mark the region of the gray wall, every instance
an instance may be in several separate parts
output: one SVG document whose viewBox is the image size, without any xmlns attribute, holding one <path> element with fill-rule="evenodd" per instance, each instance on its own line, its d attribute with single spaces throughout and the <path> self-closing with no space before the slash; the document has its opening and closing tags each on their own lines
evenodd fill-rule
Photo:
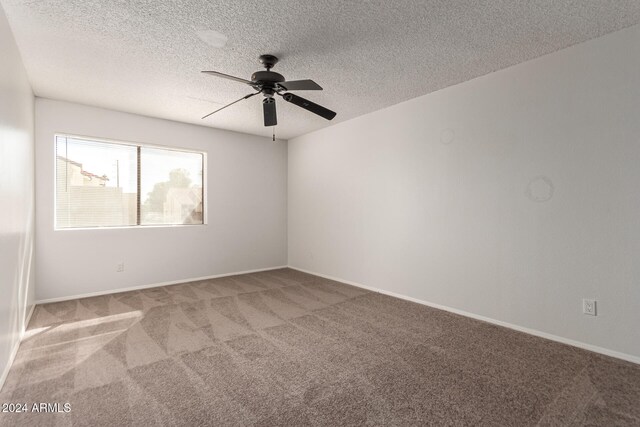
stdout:
<svg viewBox="0 0 640 427">
<path fill-rule="evenodd" d="M 524 329 L 600 348 L 640 363 L 640 261 L 640 72 L 640 26 L 636 26 L 513 67 L 327 128 L 289 141 L 289 262 L 292 266 L 395 293 Z M 598 299 L 599 316 L 593 318 L 582 314 L 582 298 Z"/>
<path fill-rule="evenodd" d="M 36 163 L 38 172 L 36 178 L 36 260 L 37 300 L 60 298 L 215 275 L 287 265 L 286 226 L 287 151 L 286 142 L 255 136 L 107 110 L 70 103 L 36 98 Z M 207 180 L 205 184 L 208 224 L 201 226 L 149 227 L 110 229 L 54 230 L 54 136 L 56 132 L 75 135 L 190 149 L 207 152 Z M 125 262 L 125 272 L 116 272 L 116 264 Z"/>
<path fill-rule="evenodd" d="M 0 270 L 0 389 L 3 384 L 7 373 L 25 327 L 25 319 L 33 303 L 33 226 L 34 204 L 34 156 L 33 141 L 34 97 L 16 45 L 3 11 L 0 6 Z"/>
</svg>

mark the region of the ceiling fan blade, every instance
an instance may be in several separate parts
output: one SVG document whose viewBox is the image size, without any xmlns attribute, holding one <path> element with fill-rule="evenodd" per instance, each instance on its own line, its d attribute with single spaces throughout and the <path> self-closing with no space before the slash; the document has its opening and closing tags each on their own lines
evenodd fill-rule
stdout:
<svg viewBox="0 0 640 427">
<path fill-rule="evenodd" d="M 272 126 L 278 125 L 277 124 L 276 104 L 274 98 L 264 98 L 263 101 L 264 125 L 265 127 Z"/>
<path fill-rule="evenodd" d="M 323 90 L 322 87 L 312 80 L 306 79 L 308 80 L 287 81 L 278 83 L 278 85 L 288 91 L 293 90 Z"/>
<path fill-rule="evenodd" d="M 262 92 L 257 92 L 245 96 L 220 108 L 202 117 L 202 119 L 204 119 L 234 104 L 259 94 Z"/>
<path fill-rule="evenodd" d="M 253 85 L 254 83 L 248 80 L 233 76 L 218 72 L 214 71 L 200 71 L 203 73 L 223 78 L 250 85 Z"/>
<path fill-rule="evenodd" d="M 291 103 L 303 108 L 316 114 L 328 120 L 331 120 L 338 114 L 326 108 L 296 95 L 290 93 L 286 93 L 282 95 L 284 100 Z"/>
</svg>

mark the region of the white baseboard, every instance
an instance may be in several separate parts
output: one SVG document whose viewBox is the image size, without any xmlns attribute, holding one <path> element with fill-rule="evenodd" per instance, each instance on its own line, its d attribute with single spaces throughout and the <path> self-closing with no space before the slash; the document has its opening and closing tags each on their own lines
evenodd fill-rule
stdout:
<svg viewBox="0 0 640 427">
<path fill-rule="evenodd" d="M 18 341 L 14 345 L 11 352 L 9 359 L 0 377 L 0 392 L 3 387 L 9 372 L 12 366 L 16 356 L 19 349 L 20 344 L 23 339 L 30 320 L 35 308 L 35 303 L 31 305 L 31 306 L 25 318 L 24 326 L 20 332 L 20 336 Z"/>
<path fill-rule="evenodd" d="M 14 345 L 13 347 L 9 358 L 0 377 L 0 391 L 2 391 L 2 389 L 7 378 L 10 370 L 12 366 L 20 345 L 20 340 L 18 340 Z"/>
<path fill-rule="evenodd" d="M 511 329 L 572 346 L 630 362 L 640 364 L 640 357 L 612 350 L 578 341 L 529 328 L 494 319 L 457 309 L 442 305 L 421 300 L 411 297 L 358 283 L 327 275 L 307 270 L 289 265 L 288 268 L 332 280 L 336 281 L 382 294 L 413 302 L 460 315 Z"/>
<path fill-rule="evenodd" d="M 24 322 L 24 327 L 21 333 L 20 340 L 21 342 L 23 339 L 29 324 L 31 318 L 33 314 L 35 309 L 36 303 L 33 303 L 31 306 L 27 315 Z"/>
<path fill-rule="evenodd" d="M 190 282 L 204 280 L 233 276 L 252 273 L 288 268 L 285 264 L 284 266 L 279 266 L 256 269 L 251 270 L 199 277 L 182 279 L 178 280 L 156 283 L 124 288 L 120 288 L 109 290 L 59 297 L 39 300 L 35 302 L 35 305 L 85 298 L 118 293 L 131 291 L 158 287 L 171 285 Z"/>
</svg>

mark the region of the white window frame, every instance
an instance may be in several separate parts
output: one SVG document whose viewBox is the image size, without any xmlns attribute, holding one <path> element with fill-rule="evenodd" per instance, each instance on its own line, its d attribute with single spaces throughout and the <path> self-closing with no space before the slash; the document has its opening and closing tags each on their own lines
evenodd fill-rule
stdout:
<svg viewBox="0 0 640 427">
<path fill-rule="evenodd" d="M 53 141 L 54 150 L 53 155 L 53 214 L 53 225 L 54 231 L 76 231 L 99 230 L 139 229 L 162 228 L 189 227 L 208 226 L 208 200 L 207 193 L 208 189 L 207 180 L 208 173 L 207 169 L 208 163 L 207 158 L 208 152 L 200 150 L 155 144 L 129 141 L 116 140 L 105 138 L 58 132 L 55 131 Z M 202 155 L 202 172 L 203 222 L 200 224 L 155 224 L 145 225 L 139 224 L 133 225 L 111 226 L 73 227 L 57 227 L 57 161 L 56 145 L 58 137 L 75 139 L 133 147 L 140 147 L 160 149 L 165 150 L 198 154 Z M 139 193 L 137 210 L 139 215 L 141 200 Z M 139 169 L 136 173 L 140 174 Z"/>
</svg>

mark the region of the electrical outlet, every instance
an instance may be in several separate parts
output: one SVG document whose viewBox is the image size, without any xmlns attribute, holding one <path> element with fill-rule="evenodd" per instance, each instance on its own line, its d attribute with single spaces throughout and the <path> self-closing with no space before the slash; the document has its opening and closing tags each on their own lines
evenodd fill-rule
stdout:
<svg viewBox="0 0 640 427">
<path fill-rule="evenodd" d="M 583 299 L 583 314 L 587 315 L 596 316 L 597 314 L 597 301 L 593 299 Z"/>
<path fill-rule="evenodd" d="M 124 267 L 125 269 L 124 262 L 121 262 L 116 265 L 116 272 L 124 272 Z"/>
</svg>

